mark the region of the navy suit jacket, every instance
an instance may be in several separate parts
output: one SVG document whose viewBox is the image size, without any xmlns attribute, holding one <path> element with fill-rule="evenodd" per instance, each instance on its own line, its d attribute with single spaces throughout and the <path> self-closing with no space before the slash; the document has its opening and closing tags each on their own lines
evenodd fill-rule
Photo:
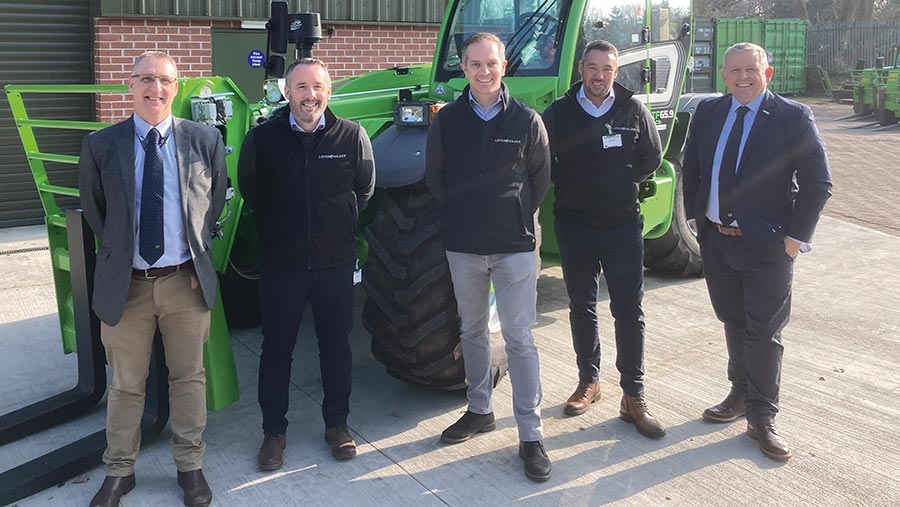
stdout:
<svg viewBox="0 0 900 507">
<path fill-rule="evenodd" d="M 803 242 L 810 242 L 824 204 L 831 194 L 831 176 L 824 143 L 815 125 L 812 113 L 807 106 L 784 98 L 767 90 L 744 146 L 733 191 L 735 217 L 752 252 L 762 261 L 775 261 L 785 254 L 783 239 L 786 235 Z M 718 140 L 732 102 L 731 94 L 705 100 L 699 104 L 691 121 L 683 165 L 684 204 L 687 218 L 696 218 L 700 242 L 708 227 L 707 214 L 712 166 Z"/>
</svg>

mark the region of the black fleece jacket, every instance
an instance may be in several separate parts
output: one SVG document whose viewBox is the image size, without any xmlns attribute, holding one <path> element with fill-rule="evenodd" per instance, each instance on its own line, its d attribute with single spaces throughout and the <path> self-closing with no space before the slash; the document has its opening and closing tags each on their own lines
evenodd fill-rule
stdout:
<svg viewBox="0 0 900 507">
<path fill-rule="evenodd" d="M 539 115 L 519 101 L 510 97 L 504 84 L 501 91 L 502 110 L 495 118 L 486 122 L 477 116 L 469 102 L 469 86 L 465 88 L 457 101 L 448 104 L 441 109 L 429 129 L 426 151 L 426 184 L 442 204 L 444 223 L 444 247 L 450 251 L 485 255 L 531 251 L 535 249 L 534 214 L 540 205 L 549 186 L 550 157 L 546 131 Z"/>
<path fill-rule="evenodd" d="M 557 219 L 605 227 L 639 221 L 638 185 L 657 169 L 661 161 L 661 142 L 651 113 L 632 93 L 614 82 L 615 100 L 610 111 L 598 118 L 589 115 L 578 102 L 577 95 L 582 83 L 578 82 L 562 97 L 553 102 L 542 115 L 548 132 L 552 158 L 552 180 L 555 186 L 554 214 Z M 621 146 L 604 148 L 603 137 L 611 134 L 621 136 Z"/>
<path fill-rule="evenodd" d="M 327 108 L 325 112 L 325 129 L 316 133 L 309 149 L 305 147 L 300 132 L 293 130 L 289 122 L 290 108 L 285 107 L 266 122 L 251 129 L 245 138 L 238 162 L 239 189 L 245 202 L 253 210 L 256 219 L 260 265 L 265 267 L 311 269 L 334 267 L 351 262 L 356 258 L 355 235 L 359 211 L 363 209 L 374 191 L 374 163 L 371 145 L 364 129 L 357 123 L 336 116 Z"/>
</svg>

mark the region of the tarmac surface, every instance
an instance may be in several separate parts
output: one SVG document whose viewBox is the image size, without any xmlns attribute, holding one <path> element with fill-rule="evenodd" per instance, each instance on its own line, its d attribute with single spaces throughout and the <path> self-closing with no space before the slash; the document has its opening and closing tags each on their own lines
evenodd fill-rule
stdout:
<svg viewBox="0 0 900 507">
<path fill-rule="evenodd" d="M 796 261 L 792 320 L 784 333 L 785 352 L 778 428 L 791 446 L 795 457 L 785 465 L 768 460 L 746 434 L 743 420 L 719 426 L 701 421 L 701 412 L 727 395 L 726 352 L 722 329 L 712 312 L 703 280 L 662 278 L 648 272 L 644 307 L 647 321 L 646 378 L 650 411 L 668 427 L 667 437 L 651 442 L 618 418 L 619 397 L 612 326 L 605 292 L 599 306 L 603 355 L 601 379 L 604 397 L 582 416 L 566 417 L 561 410 L 577 381 L 561 269 L 545 268 L 539 283 L 538 322 L 534 330 L 541 357 L 545 444 L 554 465 L 553 478 L 539 485 L 528 480 L 521 469 L 508 378 L 501 381 L 493 396 L 498 430 L 454 446 L 441 445 L 438 434 L 465 411 L 465 394 L 438 392 L 409 385 L 388 376 L 369 352 L 369 336 L 357 319 L 353 334 L 354 384 L 349 425 L 359 445 L 359 457 L 349 462 L 335 462 L 324 443 L 316 346 L 308 318 L 303 326 L 295 353 L 285 468 L 273 473 L 258 472 L 255 461 L 262 434 L 255 390 L 261 339 L 258 327 L 234 332 L 232 342 L 240 381 L 241 400 L 221 412 L 209 414 L 205 473 L 214 492 L 214 506 L 337 505 L 493 506 L 497 505 L 886 506 L 900 505 L 900 319 L 900 200 L 889 194 L 900 184 L 894 152 L 900 145 L 900 131 L 849 130 L 850 124 L 833 120 L 851 114 L 849 107 L 811 101 L 828 148 L 836 188 L 809 252 Z M 62 355 L 44 227 L 0 229 L 0 414 L 69 388 L 74 382 L 75 357 Z M 182 505 L 169 445 L 169 431 L 144 447 L 136 465 L 137 488 L 122 500 L 122 507 Z M 7 469 L 104 427 L 104 403 L 86 417 L 0 447 L 0 471 Z M 103 468 L 99 468 L 18 502 L 19 507 L 86 505 L 104 478 Z M 356 310 L 358 316 L 365 294 L 358 288 Z"/>
</svg>

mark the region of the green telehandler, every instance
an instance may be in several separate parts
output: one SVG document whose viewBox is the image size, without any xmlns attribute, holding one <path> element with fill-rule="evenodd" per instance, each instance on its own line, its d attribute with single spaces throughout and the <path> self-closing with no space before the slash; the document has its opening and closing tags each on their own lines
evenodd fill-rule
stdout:
<svg viewBox="0 0 900 507">
<path fill-rule="evenodd" d="M 850 75 L 853 86 L 853 109 L 855 118 L 864 117 L 872 115 L 876 123 L 882 126 L 895 126 L 900 120 L 900 46 L 893 46 L 888 55 L 876 57 L 875 66 L 870 68 L 858 68 L 851 71 Z M 862 67 L 865 61 L 860 60 Z"/>
</svg>

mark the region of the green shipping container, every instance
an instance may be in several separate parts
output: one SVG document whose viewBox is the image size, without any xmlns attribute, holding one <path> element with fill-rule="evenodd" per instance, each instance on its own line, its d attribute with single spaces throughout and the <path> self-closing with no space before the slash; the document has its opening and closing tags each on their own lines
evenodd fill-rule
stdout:
<svg viewBox="0 0 900 507">
<path fill-rule="evenodd" d="M 764 46 L 767 52 L 770 65 L 775 68 L 772 80 L 769 85 L 769 89 L 780 94 L 791 94 L 806 92 L 807 29 L 809 24 L 805 20 L 793 19 L 774 19 L 765 21 L 765 42 Z"/>
<path fill-rule="evenodd" d="M 721 18 L 716 20 L 715 35 L 715 47 L 716 65 L 715 69 L 716 85 L 716 92 L 728 93 L 720 74 L 724 61 L 724 54 L 729 47 L 740 42 L 749 42 L 764 46 L 764 39 L 765 20 L 758 18 Z"/>
<path fill-rule="evenodd" d="M 717 92 L 728 93 L 725 86 L 718 74 L 723 65 L 725 51 L 731 46 L 740 42 L 750 42 L 766 48 L 769 64 L 774 68 L 773 78 L 768 87 L 771 91 L 781 94 L 804 93 L 806 88 L 807 21 L 797 19 L 773 19 L 765 20 L 757 18 L 721 18 L 716 21 L 716 46 Z"/>
</svg>

